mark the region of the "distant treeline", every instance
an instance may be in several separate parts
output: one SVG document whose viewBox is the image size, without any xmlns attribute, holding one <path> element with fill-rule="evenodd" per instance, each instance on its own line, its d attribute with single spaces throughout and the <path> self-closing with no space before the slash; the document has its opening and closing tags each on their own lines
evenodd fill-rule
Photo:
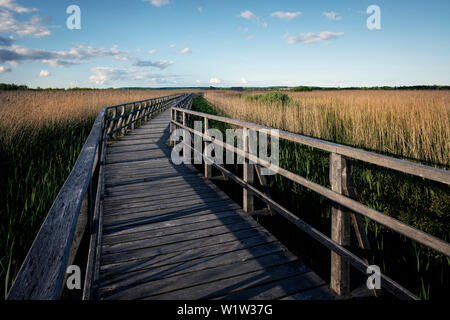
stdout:
<svg viewBox="0 0 450 320">
<path fill-rule="evenodd" d="M 290 91 L 297 92 L 307 91 L 326 90 L 450 90 L 450 86 L 430 85 L 418 85 L 416 86 L 387 86 L 365 87 L 323 87 L 305 86 L 301 86 L 295 87 L 290 89 Z"/>
<path fill-rule="evenodd" d="M 333 90 L 450 90 L 450 86 L 432 85 L 402 86 L 387 86 L 365 87 L 328 87 L 306 86 L 289 87 L 285 86 L 255 87 L 212 87 L 214 86 L 206 87 L 161 87 L 157 88 L 149 87 L 133 87 L 111 88 L 102 89 L 92 88 L 83 88 L 79 87 L 67 88 L 31 88 L 26 85 L 21 85 L 0 83 L 0 90 L 33 90 L 37 91 L 46 90 L 118 90 L 180 90 L 184 89 L 217 90 L 251 91 L 260 90 L 264 90 L 268 91 L 275 90 L 279 90 L 295 92 L 322 91 Z"/>
</svg>

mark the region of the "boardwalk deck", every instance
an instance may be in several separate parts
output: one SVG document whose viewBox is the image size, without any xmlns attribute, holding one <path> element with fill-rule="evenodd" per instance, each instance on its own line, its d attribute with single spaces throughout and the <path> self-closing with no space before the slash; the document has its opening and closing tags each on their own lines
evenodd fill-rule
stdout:
<svg viewBox="0 0 450 320">
<path fill-rule="evenodd" d="M 319 299 L 331 299 L 335 298 L 324 281 L 306 266 L 266 230 L 242 211 L 240 207 L 212 183 L 203 177 L 192 166 L 172 164 L 170 160 L 171 149 L 168 145 L 170 111 L 168 110 L 108 146 L 105 169 L 104 209 L 98 284 L 95 288 L 95 297 L 99 299 Z"/>
</svg>

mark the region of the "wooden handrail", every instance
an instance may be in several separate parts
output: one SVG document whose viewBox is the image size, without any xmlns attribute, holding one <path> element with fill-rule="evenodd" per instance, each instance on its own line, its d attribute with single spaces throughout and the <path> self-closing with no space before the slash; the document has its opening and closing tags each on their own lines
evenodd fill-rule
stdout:
<svg viewBox="0 0 450 320">
<path fill-rule="evenodd" d="M 249 200 L 248 192 L 258 197 L 287 219 L 292 222 L 309 235 L 324 245 L 332 251 L 332 265 L 330 286 L 338 294 L 348 294 L 349 281 L 348 274 L 348 263 L 352 264 L 358 270 L 365 273 L 368 264 L 360 259 L 343 247 L 343 245 L 348 245 L 346 238 L 349 237 L 348 215 L 336 205 L 340 205 L 356 213 L 360 214 L 436 251 L 450 258 L 450 244 L 358 202 L 345 195 L 342 185 L 350 180 L 349 171 L 346 167 L 346 157 L 356 159 L 446 184 L 450 184 L 450 173 L 447 171 L 384 156 L 358 149 L 337 144 L 284 131 L 278 130 L 280 138 L 330 152 L 330 180 L 332 189 L 327 188 L 268 162 L 248 152 L 244 145 L 244 150 L 215 139 L 205 133 L 197 131 L 178 121 L 172 116 L 171 121 L 171 126 L 185 129 L 194 135 L 202 137 L 206 143 L 213 143 L 223 148 L 231 151 L 245 158 L 246 164 L 251 161 L 255 164 L 274 170 L 278 174 L 315 192 L 331 200 L 335 204 L 332 211 L 332 239 L 324 235 L 277 203 L 262 192 L 252 186 L 252 182 L 248 175 L 241 179 L 216 163 L 211 164 L 224 174 L 242 186 L 245 191 L 243 200 L 244 206 Z M 179 108 L 172 108 L 172 115 L 179 113 L 185 118 L 185 114 L 198 116 L 204 118 L 205 128 L 208 119 L 214 120 L 241 127 L 247 130 L 259 130 L 268 134 L 272 128 L 242 121 Z M 418 299 L 413 294 L 382 274 L 382 285 L 392 292 L 405 298 Z M 200 152 L 183 142 L 184 145 L 191 148 L 195 153 Z M 204 159 L 208 158 L 205 154 L 200 153 Z"/>
<path fill-rule="evenodd" d="M 402 172 L 450 185 L 450 173 L 449 171 L 420 164 L 409 161 L 398 159 L 359 149 L 298 134 L 278 129 L 280 138 L 286 140 L 315 148 L 332 153 L 340 154 L 340 155 L 391 169 Z M 256 130 L 267 133 L 274 129 L 269 127 L 249 122 L 193 111 L 188 111 L 189 114 L 198 116 L 244 128 Z M 178 108 L 178 111 L 184 111 Z"/>
<path fill-rule="evenodd" d="M 7 296 L 7 300 L 50 300 L 59 299 L 63 290 L 67 266 L 71 264 L 75 257 L 82 236 L 88 223 L 91 236 L 91 245 L 97 243 L 98 233 L 102 231 L 100 226 L 102 205 L 101 199 L 103 178 L 102 177 L 107 138 L 113 134 L 109 131 L 129 117 L 133 118 L 120 129 L 126 128 L 170 106 L 188 98 L 189 94 L 178 94 L 169 96 L 150 99 L 103 108 L 97 116 L 87 139 L 69 176 L 60 190 L 31 247 Z M 129 113 L 124 112 L 117 118 L 116 114 L 119 107 L 125 111 L 126 107 L 131 105 L 135 106 L 139 103 L 140 107 Z M 95 279 L 95 272 L 91 274 L 93 268 L 88 268 L 86 279 L 90 280 Z M 87 257 L 91 261 L 94 254 L 92 247 Z M 90 288 L 90 283 L 85 288 Z"/>
</svg>

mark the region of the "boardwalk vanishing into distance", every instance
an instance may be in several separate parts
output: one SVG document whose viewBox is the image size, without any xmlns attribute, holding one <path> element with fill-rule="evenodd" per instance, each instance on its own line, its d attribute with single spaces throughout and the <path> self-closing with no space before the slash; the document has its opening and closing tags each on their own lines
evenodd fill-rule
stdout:
<svg viewBox="0 0 450 320">
<path fill-rule="evenodd" d="M 171 160 L 170 131 L 175 128 L 183 128 L 206 139 L 206 133 L 196 132 L 188 126 L 187 118 L 191 116 L 204 117 L 204 130 L 208 128 L 211 119 L 254 130 L 263 127 L 241 121 L 191 111 L 192 94 L 180 94 L 105 108 L 99 114 L 83 149 L 69 177 L 61 190 L 33 244 L 9 293 L 8 299 L 59 299 L 65 290 L 68 266 L 83 261 L 83 299 L 243 299 L 283 299 L 304 300 L 348 297 L 350 265 L 364 273 L 369 264 L 345 249 L 349 227 L 355 228 L 360 246 L 367 249 L 367 241 L 360 224 L 361 216 L 366 216 L 447 256 L 450 252 L 449 244 L 367 207 L 352 199 L 351 190 L 348 186 L 347 158 L 354 158 L 449 184 L 449 172 L 302 136 L 281 132 L 281 138 L 323 149 L 331 153 L 331 189 L 316 185 L 285 170 L 279 173 L 334 201 L 331 239 L 324 235 L 278 204 L 266 194 L 253 187 L 255 166 L 268 166 L 260 159 L 254 156 L 256 165 L 248 162 L 252 157 L 246 150 L 240 151 L 246 158 L 243 179 L 239 178 L 219 165 L 205 165 L 205 175 L 191 165 L 174 165 Z M 274 211 L 283 216 L 331 250 L 331 282 L 324 281 L 263 227 L 252 218 L 253 196 L 259 197 Z M 242 208 L 210 181 L 213 166 L 245 189 Z M 415 295 L 382 274 L 382 287 L 402 298 L 416 299 Z"/>
<path fill-rule="evenodd" d="M 200 175 L 198 170 L 187 165 L 174 165 L 170 159 L 171 149 L 168 145 L 169 135 L 170 110 L 166 110 L 155 118 L 109 146 L 106 157 L 102 253 L 98 262 L 100 270 L 96 299 L 203 299 L 207 298 L 258 299 L 333 297 L 326 284 L 268 232 L 242 211 L 240 207 L 212 183 Z"/>
</svg>

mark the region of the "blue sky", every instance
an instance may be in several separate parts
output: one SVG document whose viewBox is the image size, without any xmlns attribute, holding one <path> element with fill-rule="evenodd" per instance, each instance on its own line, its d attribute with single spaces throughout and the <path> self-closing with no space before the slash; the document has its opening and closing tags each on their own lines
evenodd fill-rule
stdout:
<svg viewBox="0 0 450 320">
<path fill-rule="evenodd" d="M 450 86 L 450 0 L 419 1 L 392 0 L 386 1 L 364 0 L 320 1 L 280 0 L 274 1 L 226 0 L 106 0 L 60 0 L 50 1 L 0 0 L 0 82 L 25 84 L 34 87 L 112 87 L 135 86 L 145 87 L 178 86 L 269 86 L 273 85 L 358 86 L 436 84 Z M 81 29 L 67 29 L 66 22 L 68 16 L 66 9 L 71 5 L 78 5 L 81 11 Z M 370 15 L 365 12 L 370 4 L 380 7 L 381 29 L 369 31 L 366 22 Z"/>
</svg>

